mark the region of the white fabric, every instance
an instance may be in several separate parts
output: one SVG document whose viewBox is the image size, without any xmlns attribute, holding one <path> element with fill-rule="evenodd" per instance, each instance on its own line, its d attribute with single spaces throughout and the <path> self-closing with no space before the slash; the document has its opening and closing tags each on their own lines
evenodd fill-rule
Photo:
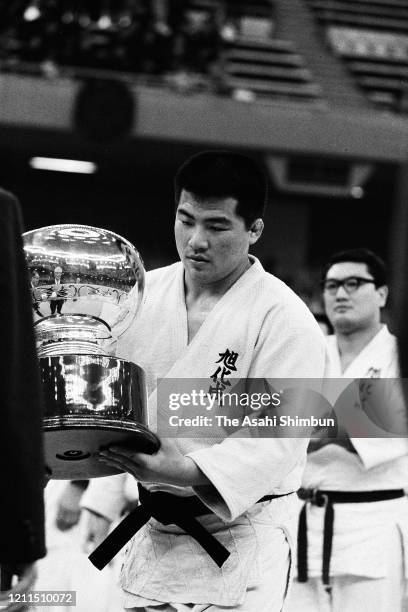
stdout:
<svg viewBox="0 0 408 612">
<path fill-rule="evenodd" d="M 60 531 L 55 524 L 56 513 L 61 493 L 66 486 L 66 481 L 51 480 L 45 489 L 46 540 L 47 556 L 37 562 L 38 572 L 38 577 L 33 589 L 41 591 L 76 591 L 76 607 L 62 605 L 38 607 L 32 610 L 44 610 L 48 612 L 110 612 L 116 612 L 120 609 L 121 595 L 120 589 L 117 584 L 117 567 L 111 564 L 101 572 L 94 568 L 81 548 L 82 539 L 81 535 L 82 525 L 80 524 L 64 532 Z"/>
<path fill-rule="evenodd" d="M 80 506 L 86 509 L 97 512 L 112 522 L 116 521 L 121 515 L 128 502 L 132 502 L 138 500 L 138 493 L 137 484 L 134 478 L 128 474 L 121 474 L 92 480 L 82 496 Z"/>
<path fill-rule="evenodd" d="M 305 462 L 307 439 L 246 439 L 233 437 L 215 445 L 212 439 L 178 439 L 179 448 L 194 460 L 211 481 L 212 487 L 195 487 L 194 491 L 218 516 L 208 516 L 200 519 L 232 553 L 221 571 L 194 540 L 173 526 L 164 527 L 153 520 L 137 534 L 130 545 L 122 576 L 122 587 L 131 594 L 126 600 L 127 607 L 165 602 L 216 604 L 220 606 L 239 606 L 244 600 L 246 590 L 267 581 L 286 582 L 287 565 L 265 576 L 258 562 L 267 549 L 271 555 L 273 547 L 287 559 L 286 539 L 278 546 L 282 533 L 291 542 L 293 535 L 293 510 L 296 503 L 293 495 L 264 504 L 253 504 L 264 495 L 286 493 L 298 489 Z M 190 344 L 188 340 L 183 267 L 181 262 L 147 274 L 147 296 L 135 325 L 119 342 L 117 354 L 142 366 L 146 371 L 149 396 L 150 424 L 154 429 L 157 397 L 155 390 L 158 378 L 205 378 L 210 382 L 221 354 L 228 349 L 238 354 L 234 378 L 282 378 L 323 377 L 326 357 L 324 339 L 314 319 L 302 301 L 280 281 L 264 271 L 258 260 L 252 257 L 252 266 L 214 306 Z M 180 496 L 194 493 L 191 488 L 157 485 L 149 488 L 170 491 Z"/>
<path fill-rule="evenodd" d="M 210 380 L 221 354 L 227 349 L 239 353 L 233 378 L 254 378 L 259 377 L 284 378 L 323 377 L 325 354 L 324 342 L 312 316 L 302 301 L 283 283 L 264 271 L 259 261 L 253 258 L 253 264 L 218 302 L 209 314 L 191 342 L 187 344 L 187 316 L 184 292 L 184 272 L 181 262 L 147 274 L 147 298 L 134 327 L 118 345 L 118 355 L 142 365 L 147 375 L 151 427 L 155 428 L 156 412 L 156 387 L 158 378 L 201 378 Z M 241 485 L 242 466 L 238 450 L 253 449 L 254 440 L 227 440 L 214 448 L 213 441 L 197 439 L 179 440 L 180 448 L 191 456 L 210 479 L 217 477 L 222 467 L 224 455 L 229 475 L 223 484 L 225 496 L 232 494 L 215 508 L 212 496 L 208 501 L 211 508 L 223 518 L 232 520 L 267 492 L 283 493 L 296 489 L 303 467 L 305 440 L 283 440 L 281 449 L 278 443 L 271 445 L 269 440 L 255 441 L 257 448 L 263 445 L 272 455 L 268 461 L 281 462 L 280 470 L 274 473 L 269 470 L 262 475 L 255 460 L 249 482 L 253 488 L 247 495 L 246 506 L 238 503 L 232 496 L 237 487 L 237 480 L 230 480 L 236 472 L 239 489 Z M 175 488 L 159 486 L 173 492 L 183 494 Z M 244 457 L 245 470 L 248 474 L 248 458 Z M 205 492 L 197 492 L 207 504 Z M 215 451 L 217 455 L 217 466 L 212 465 Z M 291 462 L 286 461 L 294 448 Z M 282 450 L 286 459 L 282 463 Z"/>
<path fill-rule="evenodd" d="M 122 582 L 129 586 L 125 591 L 124 606 L 128 608 L 157 604 L 163 602 L 205 604 L 219 607 L 228 606 L 235 610 L 263 610 L 270 612 L 277 612 L 281 610 L 289 576 L 289 550 L 293 547 L 291 539 L 296 522 L 296 514 L 293 496 L 268 503 L 258 504 L 234 522 L 226 524 L 213 515 L 202 517 L 199 521 L 232 553 L 221 570 L 195 541 L 175 526 L 165 528 L 151 520 L 144 538 L 135 537 L 129 548 L 128 560 L 122 575 Z M 142 596 L 135 595 L 130 592 L 138 589 L 143 579 L 145 583 Z M 251 592 L 247 602 L 247 592 Z"/>
<path fill-rule="evenodd" d="M 401 534 L 405 559 L 405 570 L 408 577 L 408 502 L 406 498 L 372 503 L 334 504 L 335 515 L 333 545 L 330 569 L 332 576 L 351 575 L 385 579 L 388 573 L 387 558 L 395 530 Z M 354 454 L 335 444 L 330 444 L 309 455 L 303 479 L 303 487 L 310 488 L 352 491 L 406 488 L 408 481 L 408 442 L 406 438 L 373 439 L 369 438 L 352 438 L 352 442 L 358 454 Z M 352 379 L 369 377 L 373 375 L 383 377 L 399 377 L 396 338 L 384 326 L 342 374 L 336 338 L 329 336 L 330 376 Z M 307 517 L 308 529 L 309 576 L 321 576 L 322 564 L 323 508 L 308 505 Z"/>
<path fill-rule="evenodd" d="M 245 595 L 245 599 L 239 604 L 232 606 L 222 606 L 211 604 L 188 604 L 175 602 L 165 605 L 153 606 L 149 605 L 149 600 L 145 600 L 143 607 L 133 608 L 139 612 L 230 612 L 281 612 L 287 583 L 290 549 L 283 532 L 269 529 L 264 525 L 263 527 L 254 522 L 257 532 L 260 536 L 271 538 L 270 546 L 262 546 L 258 560 L 263 577 L 269 576 L 270 580 L 255 581 L 253 576 L 256 572 L 250 568 L 252 586 L 248 586 Z M 143 598 L 138 598 L 138 605 L 143 604 Z M 129 598 L 130 605 L 133 598 Z"/>
<path fill-rule="evenodd" d="M 294 581 L 285 608 L 285 612 L 369 612 L 375 610 L 379 612 L 408 612 L 408 600 L 404 598 L 404 575 L 402 557 L 402 545 L 401 536 L 398 530 L 394 529 L 390 534 L 389 544 L 384 550 L 385 562 L 389 570 L 386 577 L 378 579 L 351 575 L 334 576 L 331 580 L 331 591 L 327 591 L 320 578 L 310 578 L 308 582 L 300 584 Z"/>
</svg>

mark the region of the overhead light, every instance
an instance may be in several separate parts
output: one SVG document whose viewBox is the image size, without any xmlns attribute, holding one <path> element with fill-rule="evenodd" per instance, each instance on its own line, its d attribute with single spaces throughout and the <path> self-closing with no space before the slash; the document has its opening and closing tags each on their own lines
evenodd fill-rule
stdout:
<svg viewBox="0 0 408 612">
<path fill-rule="evenodd" d="M 353 186 L 351 189 L 351 195 L 353 198 L 360 199 L 364 197 L 364 190 L 362 187 L 358 186 Z"/>
<path fill-rule="evenodd" d="M 97 26 L 101 29 L 107 29 L 111 28 L 113 24 L 109 14 L 102 14 L 98 20 L 97 22 Z"/>
<path fill-rule="evenodd" d="M 97 168 L 96 164 L 92 162 L 68 159 L 45 157 L 34 157 L 29 160 L 29 164 L 33 169 L 42 170 L 65 172 L 85 174 L 92 174 L 96 172 Z"/>
<path fill-rule="evenodd" d="M 41 13 L 37 3 L 33 2 L 32 4 L 28 6 L 24 12 L 23 18 L 27 21 L 31 22 L 35 21 L 41 17 Z"/>
</svg>

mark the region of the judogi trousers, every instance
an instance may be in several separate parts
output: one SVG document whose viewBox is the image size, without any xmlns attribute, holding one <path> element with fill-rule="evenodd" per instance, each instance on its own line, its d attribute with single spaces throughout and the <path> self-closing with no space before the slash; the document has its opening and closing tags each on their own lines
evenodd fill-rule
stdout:
<svg viewBox="0 0 408 612">
<path fill-rule="evenodd" d="M 133 608 L 126 608 L 125 612 L 280 612 L 287 609 L 283 607 L 285 595 L 286 585 L 278 581 L 275 584 L 272 580 L 266 589 L 265 587 L 258 588 L 248 589 L 245 600 L 241 605 L 230 607 L 221 606 L 210 604 L 187 604 L 171 603 L 155 606 L 149 606 Z"/>
<path fill-rule="evenodd" d="M 125 612 L 280 612 L 285 609 L 284 604 L 292 571 L 292 560 L 293 554 L 286 539 L 286 553 L 279 557 L 266 550 L 262 561 L 263 569 L 262 582 L 256 586 L 247 588 L 245 599 L 242 604 L 233 606 L 222 606 L 211 604 L 190 604 L 170 603 L 154 605 L 149 604 L 141 607 L 125 608 Z"/>
<path fill-rule="evenodd" d="M 231 607 L 220 606 L 211 604 L 187 604 L 171 603 L 155 606 L 151 606 L 132 608 L 125 608 L 126 612 L 279 612 L 284 609 L 283 604 L 286 584 L 269 585 L 269 588 L 260 588 L 248 589 L 244 603 L 240 605 Z"/>
<path fill-rule="evenodd" d="M 405 578 L 403 554 L 400 533 L 395 529 L 393 540 L 389 542 L 389 547 L 384 552 L 386 556 L 387 576 L 383 578 L 371 578 L 367 576 L 344 575 L 331 577 L 331 591 L 326 590 L 320 577 L 312 577 L 305 583 L 299 583 L 295 579 L 284 612 L 408 612 L 407 583 Z"/>
</svg>

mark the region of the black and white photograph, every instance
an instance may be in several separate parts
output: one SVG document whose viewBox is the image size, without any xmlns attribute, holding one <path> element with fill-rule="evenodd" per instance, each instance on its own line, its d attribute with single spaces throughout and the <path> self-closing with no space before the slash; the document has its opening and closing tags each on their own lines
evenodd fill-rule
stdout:
<svg viewBox="0 0 408 612">
<path fill-rule="evenodd" d="M 2 328 L 0 435 L 0 611 L 21 612 L 408 612 L 408 0 L 0 0 L 0 321 Z"/>
</svg>

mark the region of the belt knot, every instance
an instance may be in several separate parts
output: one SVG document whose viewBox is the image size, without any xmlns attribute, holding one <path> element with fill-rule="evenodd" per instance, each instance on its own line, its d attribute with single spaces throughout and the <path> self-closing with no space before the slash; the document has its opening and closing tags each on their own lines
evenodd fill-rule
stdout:
<svg viewBox="0 0 408 612">
<path fill-rule="evenodd" d="M 182 515 L 183 511 L 183 504 L 184 498 L 179 498 L 166 492 L 155 492 L 153 493 L 143 487 L 139 486 L 139 499 L 140 503 L 149 513 L 152 518 L 164 525 L 167 525 L 175 523 L 176 519 Z"/>
<path fill-rule="evenodd" d="M 299 498 L 316 506 L 321 507 L 326 507 L 328 503 L 329 499 L 327 494 L 321 491 L 317 488 L 307 489 L 301 488 L 298 492 Z"/>
</svg>

